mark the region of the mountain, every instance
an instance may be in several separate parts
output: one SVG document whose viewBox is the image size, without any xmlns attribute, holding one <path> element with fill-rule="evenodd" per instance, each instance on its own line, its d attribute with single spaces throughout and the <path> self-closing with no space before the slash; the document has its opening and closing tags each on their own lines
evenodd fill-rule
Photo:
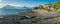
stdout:
<svg viewBox="0 0 60 24">
<path fill-rule="evenodd" d="M 23 12 L 28 10 L 32 10 L 32 8 L 26 7 L 16 7 L 8 5 L 4 6 L 4 7 L 0 9 L 1 11 L 0 10 L 0 15 L 12 14 L 15 14 L 17 12 Z"/>
<path fill-rule="evenodd" d="M 0 9 L 16 9 L 16 7 L 8 5 L 5 6 Z"/>
<path fill-rule="evenodd" d="M 48 12 L 51 11 L 57 12 L 59 10 L 60 12 L 60 2 L 53 2 L 55 3 L 44 4 L 45 5 L 40 5 L 34 8 L 34 9 L 39 10 L 43 10 L 41 9 L 48 11 Z"/>
<path fill-rule="evenodd" d="M 2 9 L 28 9 L 30 8 L 25 6 L 23 7 L 17 7 L 9 5 L 7 5 L 1 8 Z"/>
<path fill-rule="evenodd" d="M 51 5 L 55 7 L 55 8 L 59 8 L 60 10 L 60 2 L 56 2 Z"/>
</svg>

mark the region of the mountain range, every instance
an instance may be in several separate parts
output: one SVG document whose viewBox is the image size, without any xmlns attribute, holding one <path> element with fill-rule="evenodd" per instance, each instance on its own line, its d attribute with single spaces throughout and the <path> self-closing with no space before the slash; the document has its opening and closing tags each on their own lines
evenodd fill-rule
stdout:
<svg viewBox="0 0 60 24">
<path fill-rule="evenodd" d="M 0 9 L 19 9 L 24 8 L 22 9 L 30 8 L 25 6 L 23 7 L 17 7 L 9 5 L 7 5 L 1 8 Z"/>
<path fill-rule="evenodd" d="M 23 12 L 27 10 L 31 10 L 33 9 L 25 6 L 23 7 L 17 7 L 9 5 L 7 5 L 1 8 L 0 9 L 0 15 L 11 14 L 15 14 L 17 12 Z"/>
</svg>

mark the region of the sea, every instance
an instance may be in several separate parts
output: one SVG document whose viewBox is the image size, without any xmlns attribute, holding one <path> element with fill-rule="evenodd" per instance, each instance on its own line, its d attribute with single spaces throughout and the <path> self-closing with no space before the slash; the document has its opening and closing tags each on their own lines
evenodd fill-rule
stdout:
<svg viewBox="0 0 60 24">
<path fill-rule="evenodd" d="M 32 8 L 23 8 L 19 9 L 0 9 L 0 15 L 12 14 L 16 14 L 16 12 L 25 12 L 27 10 L 32 10 Z"/>
</svg>

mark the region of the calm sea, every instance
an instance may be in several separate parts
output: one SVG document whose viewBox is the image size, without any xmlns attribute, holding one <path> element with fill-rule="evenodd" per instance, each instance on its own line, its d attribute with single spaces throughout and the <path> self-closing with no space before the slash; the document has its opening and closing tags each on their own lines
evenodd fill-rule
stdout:
<svg viewBox="0 0 60 24">
<path fill-rule="evenodd" d="M 15 14 L 17 12 L 23 12 L 27 10 L 32 10 L 32 8 L 23 8 L 19 9 L 0 9 L 0 15 L 11 14 Z"/>
</svg>

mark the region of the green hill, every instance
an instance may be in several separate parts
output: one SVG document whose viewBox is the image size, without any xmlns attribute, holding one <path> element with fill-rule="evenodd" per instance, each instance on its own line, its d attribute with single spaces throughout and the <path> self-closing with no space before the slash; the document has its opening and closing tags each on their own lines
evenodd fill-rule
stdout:
<svg viewBox="0 0 60 24">
<path fill-rule="evenodd" d="M 56 11 L 54 12 L 60 11 L 60 2 L 56 2 L 52 3 L 43 5 L 40 5 L 34 8 L 34 9 L 39 10 L 47 10 L 48 12 L 51 11 Z"/>
</svg>

